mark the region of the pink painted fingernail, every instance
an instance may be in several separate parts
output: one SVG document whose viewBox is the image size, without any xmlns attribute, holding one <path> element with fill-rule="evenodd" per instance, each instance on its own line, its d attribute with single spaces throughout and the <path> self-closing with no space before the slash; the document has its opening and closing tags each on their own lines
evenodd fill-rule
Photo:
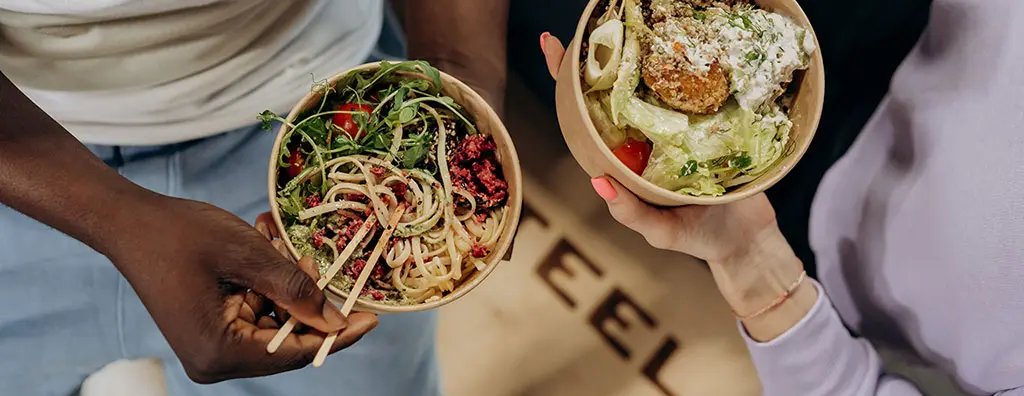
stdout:
<svg viewBox="0 0 1024 396">
<path fill-rule="evenodd" d="M 547 39 L 552 35 L 548 32 L 543 32 L 540 36 L 540 46 L 543 52 L 547 53 L 546 52 L 546 45 Z"/>
<path fill-rule="evenodd" d="M 607 201 L 613 200 L 617 197 L 618 193 L 615 189 L 607 179 L 603 177 L 591 178 L 592 185 L 596 193 L 600 196 Z"/>
</svg>

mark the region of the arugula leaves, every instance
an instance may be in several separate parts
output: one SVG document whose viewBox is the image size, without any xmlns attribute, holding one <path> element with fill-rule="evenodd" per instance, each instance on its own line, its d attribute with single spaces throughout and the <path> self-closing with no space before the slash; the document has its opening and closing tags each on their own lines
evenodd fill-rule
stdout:
<svg viewBox="0 0 1024 396">
<path fill-rule="evenodd" d="M 305 155 L 306 163 L 299 175 L 286 181 L 282 180 L 276 199 L 285 214 L 295 216 L 304 208 L 301 197 L 327 189 L 325 164 L 333 158 L 353 154 L 389 155 L 395 135 L 402 139 L 394 146 L 399 148 L 393 157 L 394 165 L 407 169 L 418 168 L 436 172 L 431 165 L 438 160 L 431 156 L 438 128 L 436 119 L 425 109 L 429 106 L 439 113 L 444 122 L 454 122 L 456 127 L 470 134 L 478 133 L 476 128 L 453 99 L 443 94 L 441 72 L 424 61 L 383 62 L 377 70 L 351 73 L 339 79 L 332 85 L 325 81 L 314 81 L 313 91 L 321 95 L 319 106 L 297 116 L 295 125 L 268 109 L 257 117 L 263 129 L 270 130 L 279 122 L 287 127 L 278 157 L 278 163 L 282 170 L 288 167 L 292 149 Z M 358 128 L 358 136 L 352 137 L 333 122 L 339 114 L 347 114 Z M 373 111 L 339 111 L 339 106 L 351 103 L 362 105 Z M 400 125 L 404 132 L 396 135 L 395 131 Z"/>
</svg>

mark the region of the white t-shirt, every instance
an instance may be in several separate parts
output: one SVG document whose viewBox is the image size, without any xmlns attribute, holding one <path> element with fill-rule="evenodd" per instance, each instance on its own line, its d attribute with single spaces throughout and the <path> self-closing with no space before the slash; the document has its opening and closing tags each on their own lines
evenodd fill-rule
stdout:
<svg viewBox="0 0 1024 396">
<path fill-rule="evenodd" d="M 257 114 L 266 109 L 286 113 L 314 82 L 363 62 L 371 52 L 379 34 L 384 14 L 380 0 L 246 0 L 101 0 L 79 1 L 55 0 L 0 0 L 0 69 L 34 101 L 82 141 L 95 144 L 138 145 L 164 144 L 199 138 L 255 123 Z"/>
</svg>

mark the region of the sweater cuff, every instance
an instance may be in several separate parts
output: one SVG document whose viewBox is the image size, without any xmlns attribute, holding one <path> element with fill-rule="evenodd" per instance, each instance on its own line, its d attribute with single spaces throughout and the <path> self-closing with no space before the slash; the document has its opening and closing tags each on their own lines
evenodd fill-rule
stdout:
<svg viewBox="0 0 1024 396">
<path fill-rule="evenodd" d="M 813 307 L 797 324 L 775 339 L 765 342 L 753 341 L 740 322 L 739 326 L 763 385 L 765 395 L 826 394 L 820 393 L 823 389 L 842 389 L 847 390 L 861 388 L 863 384 L 857 383 L 867 378 L 877 377 L 878 363 L 877 355 L 866 341 L 853 338 L 845 328 L 820 284 L 812 279 L 808 279 L 818 289 L 818 297 Z"/>
</svg>

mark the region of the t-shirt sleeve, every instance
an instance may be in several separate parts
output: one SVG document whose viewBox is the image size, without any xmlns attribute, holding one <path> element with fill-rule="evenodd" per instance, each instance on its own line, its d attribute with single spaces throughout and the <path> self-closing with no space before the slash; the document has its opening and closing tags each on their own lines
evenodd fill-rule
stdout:
<svg viewBox="0 0 1024 396">
<path fill-rule="evenodd" d="M 913 384 L 900 377 L 883 373 L 881 359 L 871 344 L 864 339 L 852 337 L 841 322 L 827 295 L 818 283 L 811 280 L 819 292 L 817 301 L 807 315 L 793 327 L 777 338 L 764 343 L 752 340 L 740 324 L 740 327 L 763 385 L 763 394 L 767 396 L 813 395 L 843 396 L 854 395 L 916 396 L 922 394 Z"/>
</svg>

